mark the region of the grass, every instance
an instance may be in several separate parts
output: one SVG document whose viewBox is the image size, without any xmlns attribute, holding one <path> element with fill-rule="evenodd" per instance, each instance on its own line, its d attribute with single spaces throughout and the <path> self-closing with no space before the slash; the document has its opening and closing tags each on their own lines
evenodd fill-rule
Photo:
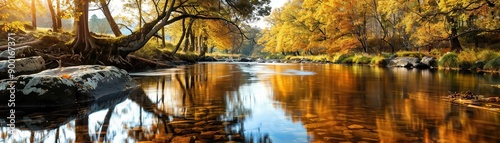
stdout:
<svg viewBox="0 0 500 143">
<path fill-rule="evenodd" d="M 281 54 L 271 54 L 267 56 L 266 55 L 266 59 L 285 59 L 286 56 Z"/>
<path fill-rule="evenodd" d="M 304 56 L 286 56 L 285 59 L 290 60 L 305 59 L 309 59 L 313 61 L 331 61 L 332 57 L 328 55 L 308 55 Z"/>
<path fill-rule="evenodd" d="M 372 57 L 370 63 L 371 65 L 384 66 L 388 64 L 386 60 L 386 57 L 382 55 L 380 55 Z"/>
<path fill-rule="evenodd" d="M 496 57 L 496 58 L 490 60 L 485 64 L 483 69 L 485 70 L 494 71 L 499 71 L 500 69 L 500 57 Z"/>
<path fill-rule="evenodd" d="M 215 58 L 218 59 L 222 59 L 229 58 L 236 59 L 242 56 L 241 54 L 233 54 L 217 53 L 207 53 L 206 56 L 210 56 Z"/>
<path fill-rule="evenodd" d="M 337 53 L 335 54 L 334 54 L 331 60 L 333 63 L 345 63 L 344 61 L 353 55 L 354 54 L 342 53 Z"/>
<path fill-rule="evenodd" d="M 459 58 L 457 54 L 452 52 L 448 52 L 448 53 L 444 55 L 439 59 L 438 64 L 440 67 L 447 68 L 459 68 Z"/>
<path fill-rule="evenodd" d="M 426 55 L 420 52 L 416 51 L 398 51 L 397 53 L 396 51 L 396 56 L 399 57 L 414 57 L 421 58 L 425 56 L 426 56 Z"/>
<path fill-rule="evenodd" d="M 366 56 L 361 54 L 355 54 L 357 55 L 353 56 L 352 61 L 353 63 L 360 64 L 369 64 L 371 62 L 371 58 L 370 56 Z"/>
</svg>

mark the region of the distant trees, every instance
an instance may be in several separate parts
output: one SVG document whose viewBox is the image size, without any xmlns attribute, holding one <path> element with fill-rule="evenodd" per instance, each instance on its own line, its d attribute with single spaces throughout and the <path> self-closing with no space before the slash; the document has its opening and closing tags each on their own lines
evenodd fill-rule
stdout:
<svg viewBox="0 0 500 143">
<path fill-rule="evenodd" d="M 265 45 L 264 51 L 275 53 L 297 52 L 312 54 L 325 53 L 352 50 L 359 50 L 366 53 L 375 53 L 383 51 L 394 52 L 399 49 L 412 50 L 418 50 L 422 47 L 431 47 L 445 44 L 454 51 L 460 51 L 462 47 L 461 41 L 468 38 L 491 33 L 500 33 L 500 18 L 498 14 L 500 5 L 499 1 L 483 0 L 449 0 L 445 1 L 431 0 L 366 0 L 362 1 L 356 0 L 291 0 L 281 8 L 273 12 L 267 21 L 273 25 L 268 29 L 263 30 L 264 34 L 258 42 Z"/>
</svg>

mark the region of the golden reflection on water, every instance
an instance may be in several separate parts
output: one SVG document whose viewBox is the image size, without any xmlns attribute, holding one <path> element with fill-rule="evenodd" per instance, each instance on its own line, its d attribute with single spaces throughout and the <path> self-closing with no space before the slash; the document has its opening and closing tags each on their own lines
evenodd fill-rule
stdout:
<svg viewBox="0 0 500 143">
<path fill-rule="evenodd" d="M 435 71 L 359 66 L 304 64 L 259 64 L 236 63 L 232 64 L 210 63 L 183 67 L 173 71 L 150 71 L 165 74 L 161 76 L 148 76 L 148 73 L 134 78 L 141 84 L 142 90 L 135 94 L 131 94 L 127 100 L 117 105 L 68 122 L 55 129 L 33 130 L 22 129 L 13 141 L 24 142 L 53 142 L 57 140 L 64 142 L 87 141 L 136 142 L 150 140 L 166 132 L 164 119 L 159 114 L 192 119 L 237 120 L 239 125 L 230 128 L 237 132 L 244 132 L 246 138 L 270 139 L 274 142 L 339 142 L 343 141 L 360 142 L 383 142 L 387 143 L 398 142 L 500 142 L 500 114 L 491 112 L 471 109 L 450 104 L 441 100 L 450 91 L 463 91 L 470 90 L 476 93 L 486 95 L 500 95 L 500 90 L 489 85 L 500 84 L 499 76 L 457 73 L 453 71 Z M 208 114 L 200 113 L 201 109 L 208 110 Z M 5 135 L 5 130 L 0 131 Z"/>
</svg>

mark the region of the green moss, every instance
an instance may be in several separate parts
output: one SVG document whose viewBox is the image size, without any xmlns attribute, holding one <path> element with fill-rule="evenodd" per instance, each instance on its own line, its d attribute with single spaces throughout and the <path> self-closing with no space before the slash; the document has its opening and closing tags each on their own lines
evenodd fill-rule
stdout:
<svg viewBox="0 0 500 143">
<path fill-rule="evenodd" d="M 159 53 L 164 53 L 167 51 L 171 52 L 170 51 L 175 48 L 174 47 L 173 44 L 169 43 L 165 43 L 167 44 L 164 46 L 160 43 L 155 40 L 150 40 L 146 45 L 137 51 L 133 53 L 134 55 L 142 57 L 148 59 L 158 59 L 161 57 L 157 57 L 161 54 Z M 179 51 L 178 53 L 180 53 Z"/>
<path fill-rule="evenodd" d="M 400 52 L 396 52 L 396 56 L 399 57 L 414 57 L 421 58 L 425 56 L 424 54 L 417 51 L 398 51 Z"/>
<path fill-rule="evenodd" d="M 268 59 L 283 59 L 286 57 L 284 55 L 280 54 L 273 54 L 269 55 L 265 58 Z"/>
<path fill-rule="evenodd" d="M 369 64 L 371 61 L 371 57 L 366 56 L 362 55 L 355 55 L 353 58 L 353 62 L 357 64 Z"/>
<path fill-rule="evenodd" d="M 180 59 L 189 63 L 193 63 L 197 62 L 200 57 L 198 55 L 191 53 L 190 53 L 182 54 L 184 53 L 180 53 L 175 55 L 180 58 Z"/>
<path fill-rule="evenodd" d="M 448 53 L 444 55 L 439 59 L 438 64 L 440 67 L 449 68 L 458 68 L 460 63 L 459 64 L 459 59 L 457 54 L 452 52 L 448 52 Z"/>
</svg>

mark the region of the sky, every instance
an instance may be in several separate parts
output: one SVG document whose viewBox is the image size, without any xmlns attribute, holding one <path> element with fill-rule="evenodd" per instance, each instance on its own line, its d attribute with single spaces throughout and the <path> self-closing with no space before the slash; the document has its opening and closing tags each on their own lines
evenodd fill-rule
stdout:
<svg viewBox="0 0 500 143">
<path fill-rule="evenodd" d="M 115 16 L 122 11 L 119 10 L 123 9 L 122 5 L 120 4 L 114 4 L 112 3 L 116 2 L 120 3 L 122 1 L 120 0 L 116 1 L 111 1 L 110 8 L 110 10 L 113 16 Z M 261 29 L 266 28 L 271 26 L 266 22 L 263 20 L 266 18 L 260 18 L 260 20 L 249 24 L 252 26 L 255 26 L 261 28 Z M 272 8 L 272 10 L 283 6 L 288 0 L 271 0 L 270 5 Z M 89 12 L 89 18 L 94 14 L 99 18 L 105 18 L 101 10 L 95 10 Z"/>
<path fill-rule="evenodd" d="M 273 11 L 275 9 L 281 7 L 289 0 L 271 0 L 270 7 L 271 5 Z M 270 23 L 269 25 L 268 23 L 264 21 L 264 18 L 261 18 L 260 20 L 254 23 L 249 24 L 252 26 L 255 26 L 261 28 L 261 29 L 265 28 L 270 27 Z"/>
</svg>

